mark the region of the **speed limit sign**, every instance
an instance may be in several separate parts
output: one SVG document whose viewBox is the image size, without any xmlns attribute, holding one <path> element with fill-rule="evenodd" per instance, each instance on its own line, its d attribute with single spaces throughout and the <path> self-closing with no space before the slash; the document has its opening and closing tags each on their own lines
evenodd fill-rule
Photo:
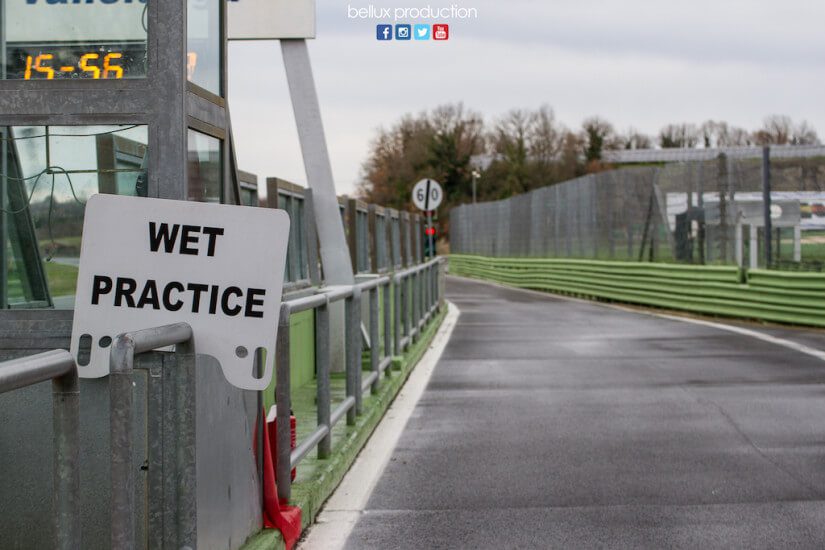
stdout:
<svg viewBox="0 0 825 550">
<path fill-rule="evenodd" d="M 431 211 L 437 209 L 443 201 L 443 191 L 441 186 L 437 181 L 430 179 L 423 179 L 414 186 L 413 193 L 413 201 L 416 207 L 424 211 Z"/>
</svg>

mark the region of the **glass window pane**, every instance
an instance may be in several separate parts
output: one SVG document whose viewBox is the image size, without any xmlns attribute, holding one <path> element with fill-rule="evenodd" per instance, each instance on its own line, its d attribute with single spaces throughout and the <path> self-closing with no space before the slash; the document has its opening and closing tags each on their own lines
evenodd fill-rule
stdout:
<svg viewBox="0 0 825 550">
<path fill-rule="evenodd" d="M 258 194 L 257 189 L 251 187 L 241 186 L 240 193 L 241 205 L 250 206 L 258 206 Z"/>
<path fill-rule="evenodd" d="M 148 135 L 147 126 L 18 126 L 0 128 L 0 268 L 0 309 L 46 307 L 73 308 L 85 202 L 94 194 L 101 192 L 145 197 Z"/>
<path fill-rule="evenodd" d="M 104 79 L 141 78 L 146 76 L 147 44 L 147 0 L 93 0 L 56 2 L 51 0 L 0 0 L 0 79 L 20 80 L 51 79 Z"/>
<path fill-rule="evenodd" d="M 212 202 L 217 203 L 221 202 L 223 174 L 222 151 L 222 144 L 220 140 L 190 129 L 188 133 L 188 200 L 202 202 Z"/>
<path fill-rule="evenodd" d="M 189 81 L 217 95 L 221 95 L 221 7 L 220 0 L 188 0 L 187 11 L 188 57 L 187 61 Z"/>
</svg>

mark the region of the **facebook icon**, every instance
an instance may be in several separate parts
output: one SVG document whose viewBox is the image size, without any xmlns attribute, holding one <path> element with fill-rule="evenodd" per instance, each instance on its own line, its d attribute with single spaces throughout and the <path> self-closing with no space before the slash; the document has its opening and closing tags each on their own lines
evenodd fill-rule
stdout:
<svg viewBox="0 0 825 550">
<path fill-rule="evenodd" d="M 392 25 L 378 24 L 376 30 L 376 36 L 377 40 L 381 41 L 385 41 L 392 40 L 393 36 L 393 29 Z"/>
</svg>

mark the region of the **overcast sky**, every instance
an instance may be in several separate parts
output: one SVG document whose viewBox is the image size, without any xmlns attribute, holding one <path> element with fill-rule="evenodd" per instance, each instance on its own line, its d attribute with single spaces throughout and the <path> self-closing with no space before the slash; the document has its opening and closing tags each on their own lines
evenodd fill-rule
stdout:
<svg viewBox="0 0 825 550">
<path fill-rule="evenodd" d="M 452 2 L 420 0 L 317 0 L 318 30 L 310 50 L 338 193 L 350 193 L 360 178 L 362 163 L 378 127 L 389 126 L 405 113 L 416 113 L 449 102 L 462 102 L 491 121 L 512 108 L 536 108 L 545 103 L 553 108 L 560 122 L 577 128 L 585 117 L 597 114 L 611 121 L 620 132 L 632 127 L 653 135 L 666 123 L 721 120 L 750 129 L 760 126 L 765 115 L 777 113 L 809 121 L 824 138 L 825 130 L 825 2 L 818 0 L 459 0 Z M 240 167 L 264 177 L 275 176 L 306 185 L 304 170 L 278 42 L 234 42 L 229 49 L 230 104 Z M 442 7 L 454 4 L 478 10 L 478 20 L 452 21 L 449 42 L 378 42 L 375 37 L 375 22 L 348 19 L 348 7 Z"/>
</svg>

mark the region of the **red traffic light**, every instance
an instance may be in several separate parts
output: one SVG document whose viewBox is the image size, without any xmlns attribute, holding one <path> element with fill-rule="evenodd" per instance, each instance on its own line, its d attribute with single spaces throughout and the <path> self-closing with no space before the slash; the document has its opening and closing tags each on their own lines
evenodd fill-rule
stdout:
<svg viewBox="0 0 825 550">
<path fill-rule="evenodd" d="M 435 227 L 427 227 L 425 231 L 426 236 L 434 236 L 436 235 L 436 231 Z"/>
</svg>

